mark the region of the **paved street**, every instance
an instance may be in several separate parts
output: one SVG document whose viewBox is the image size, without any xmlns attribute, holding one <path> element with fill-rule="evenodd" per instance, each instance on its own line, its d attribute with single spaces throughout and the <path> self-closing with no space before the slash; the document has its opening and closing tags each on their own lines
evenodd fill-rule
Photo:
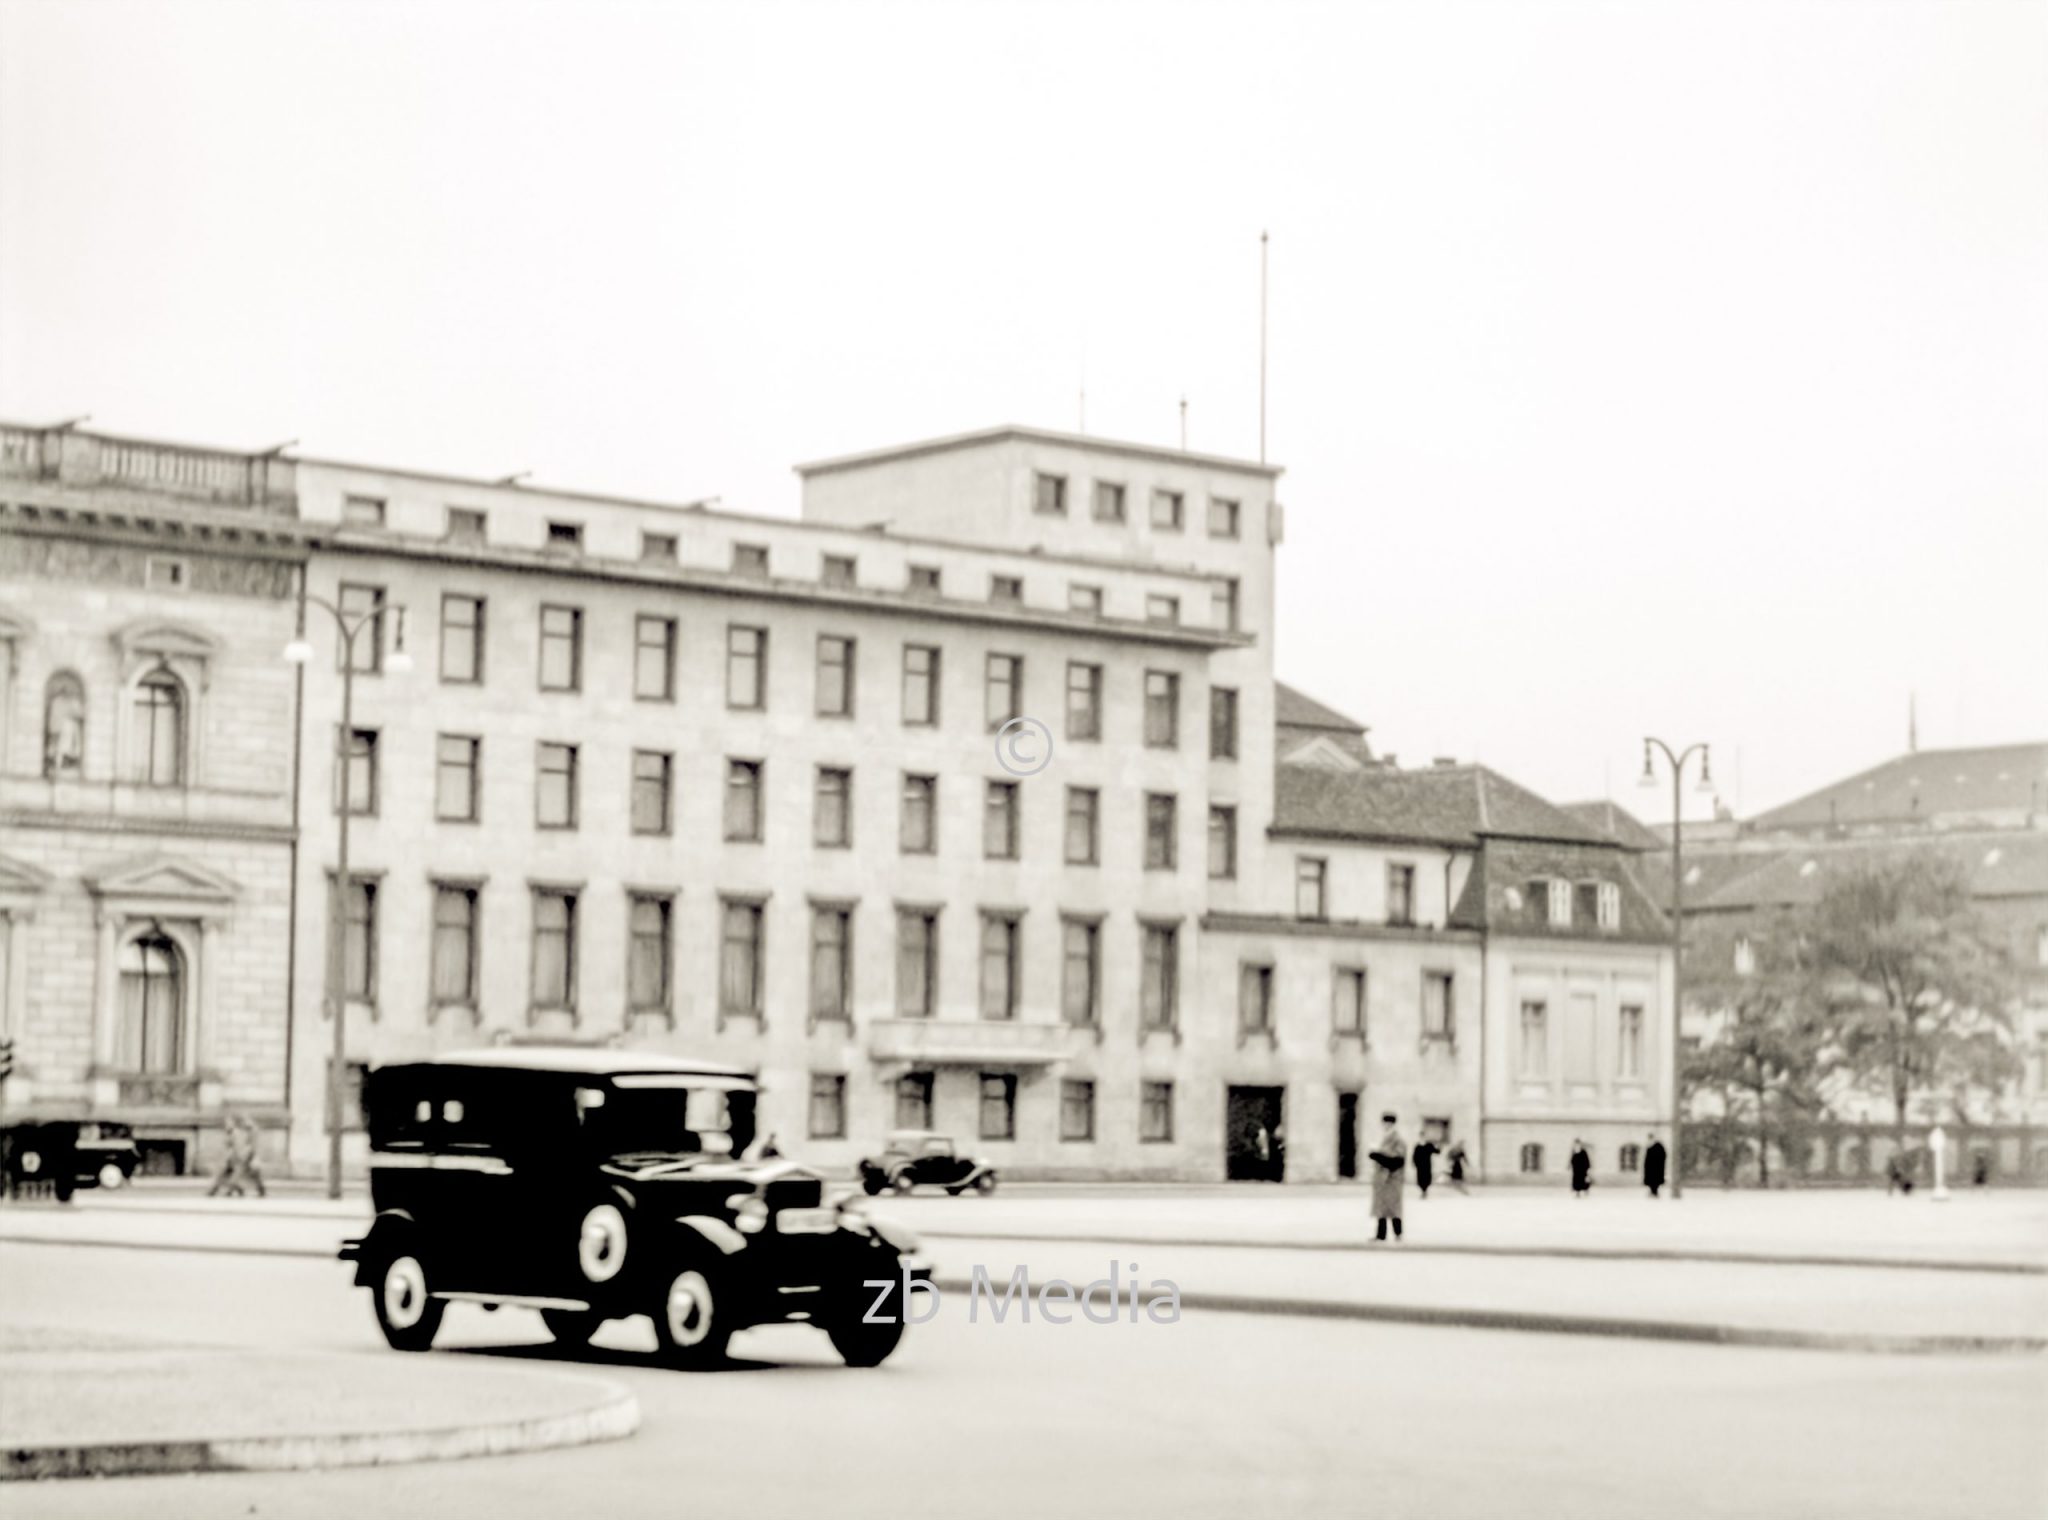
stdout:
<svg viewBox="0 0 2048 1520">
<path fill-rule="evenodd" d="M 898 1515 L 938 1499 L 958 1514 L 1501 1514 L 1504 1494 L 1521 1515 L 1691 1515 L 2038 1516 L 2048 1497 L 2038 1430 L 2048 1427 L 2048 1357 L 1885 1356 L 1677 1345 L 1599 1337 L 1502 1333 L 1190 1310 L 1179 1325 L 970 1323 L 957 1295 L 879 1372 L 847 1371 L 813 1332 L 789 1327 L 740 1337 L 736 1370 L 692 1377 L 642 1363 L 651 1335 L 638 1321 L 607 1326 L 597 1351 L 567 1363 L 548 1347 L 535 1315 L 455 1307 L 435 1358 L 513 1357 L 613 1378 L 639 1397 L 643 1428 L 629 1441 L 519 1457 L 325 1473 L 118 1479 L 19 1486 L 6 1496 L 10 1520 L 47 1516 L 557 1515 L 570 1505 L 615 1514 L 811 1513 L 809 1496 L 829 1487 L 841 1515 Z M 299 1199 L 282 1215 L 136 1197 L 72 1211 L 7 1210 L 9 1232 L 53 1221 L 81 1236 L 126 1224 L 133 1248 L 0 1244 L 7 1323 L 184 1345 L 286 1348 L 390 1360 L 345 1266 L 309 1256 L 244 1254 L 266 1231 L 334 1233 L 335 1216 Z M 1660 1262 L 1570 1262 L 1616 1313 L 1637 1312 Z M 1250 1280 L 1298 1269 L 1302 1259 L 1360 1263 L 1357 1255 L 1239 1250 L 1227 1255 Z M 1717 1269 L 1786 1283 L 1808 1275 L 1850 1286 L 1877 1273 L 1756 1265 Z M 1965 1301 L 2006 1280 L 1998 1274 L 1912 1272 Z M 165 1228 L 245 1246 L 225 1251 L 149 1249 Z M 1432 1265 L 1525 1274 L 1534 1261 L 1436 1258 Z M 1058 1246 L 1093 1276 L 1109 1258 L 1090 1246 Z M 1152 1251 L 1124 1249 L 1152 1275 Z"/>
</svg>

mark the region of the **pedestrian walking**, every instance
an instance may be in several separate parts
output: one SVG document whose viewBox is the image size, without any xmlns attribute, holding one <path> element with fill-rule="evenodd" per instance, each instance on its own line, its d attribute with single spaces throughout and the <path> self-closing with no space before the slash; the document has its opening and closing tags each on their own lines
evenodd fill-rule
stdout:
<svg viewBox="0 0 2048 1520">
<path fill-rule="evenodd" d="M 1973 1186 L 1981 1188 L 1988 1184 L 1990 1172 L 1990 1154 L 1981 1150 L 1974 1153 L 1972 1173 Z"/>
<path fill-rule="evenodd" d="M 1419 1197 L 1426 1200 L 1434 1175 L 1433 1166 L 1435 1157 L 1439 1149 L 1429 1138 L 1425 1137 L 1413 1148 L 1412 1157 Z"/>
<path fill-rule="evenodd" d="M 1465 1174 L 1467 1155 L 1463 1141 L 1454 1141 L 1446 1155 L 1449 1180 L 1461 1193 L 1467 1193 Z"/>
<path fill-rule="evenodd" d="M 1643 1171 L 1643 1182 L 1650 1196 L 1655 1199 L 1665 1181 L 1668 1153 L 1662 1141 L 1653 1132 L 1649 1138 L 1649 1144 L 1644 1154 Z"/>
<path fill-rule="evenodd" d="M 1888 1184 L 1887 1189 L 1888 1196 L 1895 1192 L 1910 1195 L 1913 1188 L 1913 1180 L 1907 1167 L 1902 1153 L 1894 1153 L 1887 1163 Z"/>
<path fill-rule="evenodd" d="M 238 1115 L 230 1114 L 223 1119 L 222 1140 L 222 1157 L 219 1171 L 208 1193 L 209 1198 L 225 1195 L 244 1196 L 240 1155 L 240 1121 Z"/>
<path fill-rule="evenodd" d="M 1584 1199 L 1591 1186 L 1591 1157 L 1582 1141 L 1575 1139 L 1570 1156 L 1571 1189 L 1575 1199 Z"/>
<path fill-rule="evenodd" d="M 778 1143 L 778 1137 L 774 1132 L 770 1132 L 763 1141 L 758 1157 L 763 1160 L 780 1159 L 783 1154 Z"/>
<path fill-rule="evenodd" d="M 1391 1112 L 1382 1115 L 1383 1133 L 1376 1149 L 1368 1154 L 1377 1169 L 1373 1177 L 1372 1204 L 1376 1222 L 1376 1240 L 1386 1241 L 1390 1222 L 1394 1239 L 1399 1242 L 1402 1234 L 1402 1201 L 1408 1157 L 1404 1141 L 1396 1126 L 1396 1116 Z"/>
</svg>

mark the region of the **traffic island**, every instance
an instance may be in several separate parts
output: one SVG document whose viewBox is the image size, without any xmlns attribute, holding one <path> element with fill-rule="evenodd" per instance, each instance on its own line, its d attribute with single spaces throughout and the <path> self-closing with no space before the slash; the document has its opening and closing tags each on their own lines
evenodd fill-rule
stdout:
<svg viewBox="0 0 2048 1520">
<path fill-rule="evenodd" d="M 277 1352 L 119 1344 L 13 1328 L 0 1331 L 0 1479 L 19 1480 L 201 1472 L 306 1470 L 491 1456 L 623 1439 L 639 1428 L 639 1405 L 623 1387 L 588 1375 L 492 1365 L 481 1359 L 422 1358 L 376 1354 Z"/>
</svg>

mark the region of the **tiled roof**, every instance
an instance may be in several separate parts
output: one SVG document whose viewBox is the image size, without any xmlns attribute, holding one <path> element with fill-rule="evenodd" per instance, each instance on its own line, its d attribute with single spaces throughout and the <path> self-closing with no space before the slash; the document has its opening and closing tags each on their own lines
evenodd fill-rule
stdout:
<svg viewBox="0 0 2048 1520">
<path fill-rule="evenodd" d="M 1669 837 L 1649 828 L 1633 815 L 1610 800 L 1560 804 L 1561 810 L 1594 828 L 1598 832 L 1630 849 L 1643 851 L 1669 848 Z"/>
<path fill-rule="evenodd" d="M 1555 842 L 1517 839 L 1490 839 L 1484 844 L 1448 921 L 1451 927 L 1477 929 L 1522 937 L 1650 943 L 1668 942 L 1670 924 L 1633 871 L 1630 857 L 1614 849 Z M 1549 924 L 1548 897 L 1533 884 L 1557 879 L 1580 883 L 1598 881 L 1614 884 L 1619 890 L 1620 919 L 1617 929 L 1602 930 L 1593 913 L 1575 900 L 1572 924 L 1563 928 Z"/>
<path fill-rule="evenodd" d="M 1275 682 L 1275 726 L 1335 730 L 1356 735 L 1366 731 L 1367 726 L 1342 714 L 1284 683 Z"/>
<path fill-rule="evenodd" d="M 2048 810 L 2048 742 L 1982 748 L 1917 751 L 1897 758 L 1759 815 L 1751 824 L 1754 830 L 1843 827 L 1882 822 L 1917 821 L 1944 815 L 1970 815 Z"/>
<path fill-rule="evenodd" d="M 2003 831 L 1932 836 L 1909 840 L 1862 840 L 1818 842 L 1759 853 L 1705 857 L 1700 864 L 1720 868 L 1697 882 L 1687 880 L 1687 911 L 1729 911 L 1803 904 L 1817 900 L 1829 882 L 1854 869 L 1918 852 L 1935 851 L 1956 861 L 1968 875 L 1972 894 L 1976 898 L 2048 897 L 2048 832 Z"/>
<path fill-rule="evenodd" d="M 1486 837 L 1514 837 L 1611 847 L 1613 842 L 1541 798 L 1483 766 L 1457 766 L 1410 770 L 1371 770 L 1352 773 L 1283 765 L 1276 772 L 1274 832 L 1472 847 Z"/>
</svg>

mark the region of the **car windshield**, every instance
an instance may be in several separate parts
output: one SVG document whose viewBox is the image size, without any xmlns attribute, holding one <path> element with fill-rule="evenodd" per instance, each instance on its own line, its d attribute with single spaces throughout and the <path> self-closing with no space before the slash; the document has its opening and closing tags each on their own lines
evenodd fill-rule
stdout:
<svg viewBox="0 0 2048 1520">
<path fill-rule="evenodd" d="M 712 1077 L 696 1082 L 676 1078 L 639 1079 L 620 1077 L 609 1092 L 591 1088 L 578 1089 L 578 1105 L 584 1124 L 608 1155 L 739 1155 L 753 1142 L 755 1126 L 755 1092 L 750 1088 Z"/>
</svg>

